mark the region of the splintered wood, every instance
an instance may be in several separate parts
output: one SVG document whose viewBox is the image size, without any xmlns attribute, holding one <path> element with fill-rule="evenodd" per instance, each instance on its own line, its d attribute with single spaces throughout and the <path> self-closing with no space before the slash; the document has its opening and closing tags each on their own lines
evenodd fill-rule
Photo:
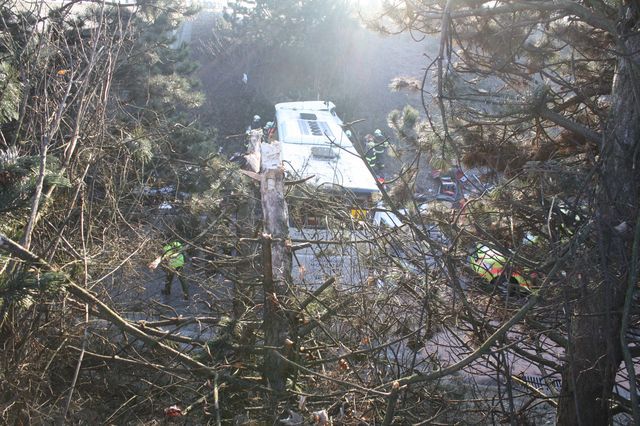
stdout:
<svg viewBox="0 0 640 426">
<path fill-rule="evenodd" d="M 264 318 L 265 346 L 272 349 L 266 352 L 264 364 L 264 376 L 271 388 L 278 391 L 285 389 L 288 366 L 275 351 L 281 352 L 288 359 L 293 347 L 285 344 L 290 336 L 290 322 L 286 314 L 289 301 L 291 278 L 291 255 L 290 244 L 287 244 L 288 236 L 288 216 L 284 193 L 284 171 L 280 163 L 280 145 L 277 141 L 271 144 L 261 143 L 261 197 L 264 223 L 262 240 L 263 260 Z"/>
</svg>

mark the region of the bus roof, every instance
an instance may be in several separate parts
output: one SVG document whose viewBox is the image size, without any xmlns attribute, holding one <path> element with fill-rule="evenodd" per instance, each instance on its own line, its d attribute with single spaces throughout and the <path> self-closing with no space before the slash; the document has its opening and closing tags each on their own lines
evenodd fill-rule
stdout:
<svg viewBox="0 0 640 426">
<path fill-rule="evenodd" d="M 375 180 L 367 168 L 342 128 L 342 120 L 335 114 L 335 106 L 332 102 L 314 101 L 280 103 L 275 106 L 278 137 L 281 144 L 281 155 L 284 166 L 291 174 L 299 178 L 314 176 L 309 182 L 316 186 L 324 185 L 331 186 L 337 185 L 354 192 L 379 192 Z"/>
<path fill-rule="evenodd" d="M 332 102 L 312 101 L 305 102 L 293 102 L 276 104 L 276 119 L 278 123 L 278 131 L 280 143 L 314 144 L 323 145 L 328 142 L 327 135 L 335 144 L 351 143 L 341 127 L 342 122 L 335 114 L 335 106 Z"/>
</svg>

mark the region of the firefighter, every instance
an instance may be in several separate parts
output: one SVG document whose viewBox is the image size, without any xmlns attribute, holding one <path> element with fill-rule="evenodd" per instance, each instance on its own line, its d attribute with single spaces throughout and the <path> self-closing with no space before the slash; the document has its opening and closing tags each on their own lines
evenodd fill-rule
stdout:
<svg viewBox="0 0 640 426">
<path fill-rule="evenodd" d="M 367 152 L 366 150 L 365 158 L 367 162 L 372 169 L 377 172 L 381 172 L 384 167 L 382 156 L 385 152 L 385 148 L 383 144 L 377 143 L 376 139 L 373 135 L 369 134 L 365 136 Z"/>
<path fill-rule="evenodd" d="M 186 280 L 182 273 L 185 262 L 185 258 L 183 246 L 179 241 L 171 241 L 163 246 L 163 254 L 148 266 L 152 269 L 155 269 L 160 263 L 166 275 L 165 288 L 160 292 L 164 295 L 170 295 L 173 279 L 177 275 L 182 288 L 184 301 L 189 299 L 188 285 Z"/>
<path fill-rule="evenodd" d="M 261 129 L 261 117 L 258 115 L 254 115 L 252 121 L 250 128 L 253 130 Z"/>
<path fill-rule="evenodd" d="M 353 135 L 352 131 L 347 129 L 346 131 L 345 129 L 345 133 L 348 139 L 351 140 L 353 139 Z"/>
</svg>

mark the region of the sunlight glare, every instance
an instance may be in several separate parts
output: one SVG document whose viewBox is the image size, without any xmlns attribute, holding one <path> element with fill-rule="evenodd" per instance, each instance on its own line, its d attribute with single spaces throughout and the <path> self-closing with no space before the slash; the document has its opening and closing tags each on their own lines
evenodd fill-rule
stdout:
<svg viewBox="0 0 640 426">
<path fill-rule="evenodd" d="M 383 0 L 349 0 L 354 10 L 357 11 L 367 18 L 371 18 L 375 16 L 382 8 Z"/>
</svg>

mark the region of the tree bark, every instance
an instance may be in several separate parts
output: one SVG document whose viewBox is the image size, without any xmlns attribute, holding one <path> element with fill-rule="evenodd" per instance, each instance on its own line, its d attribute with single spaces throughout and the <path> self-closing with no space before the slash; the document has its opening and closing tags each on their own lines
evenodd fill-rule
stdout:
<svg viewBox="0 0 640 426">
<path fill-rule="evenodd" d="M 252 130 L 250 136 L 247 152 L 245 155 L 245 158 L 247 162 L 247 166 L 249 170 L 255 173 L 260 172 L 261 166 L 261 146 L 262 130 Z"/>
<path fill-rule="evenodd" d="M 619 57 L 612 92 L 612 108 L 601 151 L 602 166 L 597 209 L 596 226 L 598 270 L 591 278 L 587 287 L 583 289 L 585 297 L 578 300 L 571 322 L 571 342 L 569 346 L 567 366 L 563 372 L 562 397 L 558 409 L 558 425 L 607 425 L 611 419 L 610 400 L 615 382 L 616 372 L 622 360 L 621 329 L 622 312 L 625 301 L 632 254 L 632 232 L 625 233 L 614 228 L 625 222 L 630 228 L 635 224 L 638 213 L 640 180 L 636 165 L 640 143 L 640 40 L 637 31 L 638 13 L 630 1 L 626 7 L 622 7 L 618 48 Z"/>
<path fill-rule="evenodd" d="M 280 147 L 278 141 L 271 144 L 262 144 L 262 160 L 261 195 L 264 224 L 263 247 L 263 262 L 264 314 L 263 323 L 266 346 L 263 375 L 269 387 L 277 392 L 285 391 L 288 365 L 275 351 L 280 351 L 285 357 L 289 358 L 292 345 L 287 343 L 287 339 L 294 340 L 290 334 L 290 323 L 287 313 L 287 307 L 290 299 L 291 267 L 291 254 L 290 245 L 287 245 L 288 235 L 288 217 L 284 194 L 284 171 L 280 163 Z"/>
</svg>

